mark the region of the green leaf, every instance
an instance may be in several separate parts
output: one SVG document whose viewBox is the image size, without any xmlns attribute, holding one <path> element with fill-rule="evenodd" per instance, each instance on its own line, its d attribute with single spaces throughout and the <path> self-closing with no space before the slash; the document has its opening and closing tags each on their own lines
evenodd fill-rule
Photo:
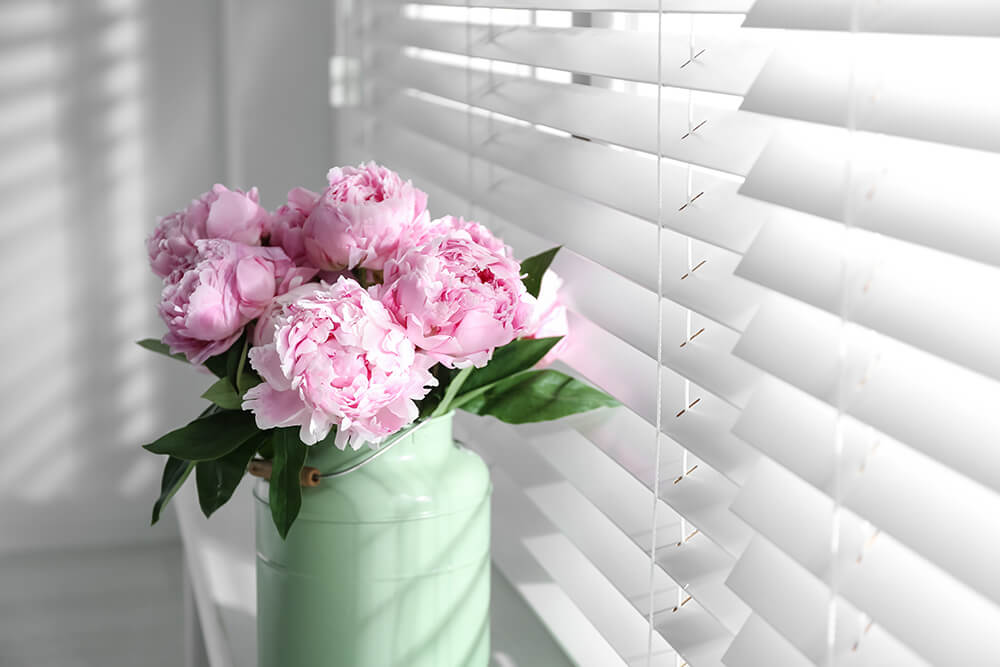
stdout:
<svg viewBox="0 0 1000 667">
<path fill-rule="evenodd" d="M 272 439 L 274 454 L 269 490 L 269 502 L 273 521 L 281 538 L 285 539 L 301 508 L 301 497 L 300 474 L 306 458 L 307 446 L 299 439 L 299 427 L 274 428 Z"/>
<path fill-rule="evenodd" d="M 170 432 L 153 442 L 143 446 L 147 450 L 157 454 L 165 454 L 190 461 L 214 460 L 231 452 L 259 432 L 250 412 L 228 410 L 206 415 L 195 420 L 183 427 Z"/>
<path fill-rule="evenodd" d="M 214 375 L 219 378 L 223 378 L 226 377 L 226 365 L 229 352 L 227 351 L 206 360 L 203 365 Z"/>
<path fill-rule="evenodd" d="M 237 410 L 241 409 L 241 398 L 231 384 L 228 378 L 220 378 L 200 396 L 210 401 L 221 408 L 229 410 Z"/>
<path fill-rule="evenodd" d="M 261 457 L 268 460 L 273 459 L 274 455 L 273 440 L 273 435 L 271 431 L 262 433 L 267 436 L 258 443 L 258 452 Z M 336 427 L 330 431 L 333 433 Z"/>
<path fill-rule="evenodd" d="M 479 415 L 491 415 L 505 422 L 514 424 L 553 420 L 569 415 L 602 407 L 611 407 L 619 405 L 617 401 L 603 392 L 558 371 L 550 369 L 523 372 L 499 382 L 480 394 L 465 402 L 461 408 Z"/>
<path fill-rule="evenodd" d="M 172 354 L 169 349 L 169 346 L 156 339 L 147 338 L 136 342 L 140 347 L 185 363 L 189 363 L 183 354 Z"/>
<path fill-rule="evenodd" d="M 248 336 L 245 330 L 240 337 L 229 349 L 226 354 L 226 377 L 234 388 L 238 387 L 239 376 L 245 364 L 247 354 Z"/>
<path fill-rule="evenodd" d="M 433 418 L 445 414 L 448 410 L 457 393 L 462 387 L 474 369 L 470 366 L 460 371 L 452 380 L 449 384 L 443 398 L 434 411 L 429 415 Z"/>
<path fill-rule="evenodd" d="M 471 412 L 476 412 L 476 406 L 483 405 L 484 395 L 498 384 L 523 375 L 545 356 L 552 347 L 557 344 L 561 337 L 549 337 L 549 338 L 517 340 L 496 350 L 492 359 L 485 367 L 474 371 L 461 387 L 466 391 L 451 402 L 450 409 L 464 409 Z"/>
<path fill-rule="evenodd" d="M 238 377 L 238 383 L 237 387 L 239 396 L 242 398 L 249 389 L 262 383 L 263 381 L 259 375 L 250 368 L 244 368 L 240 373 Z"/>
<path fill-rule="evenodd" d="M 537 297 L 539 293 L 543 276 L 550 265 L 561 246 L 557 246 L 520 262 L 522 281 L 526 289 L 532 296 Z"/>
<path fill-rule="evenodd" d="M 161 492 L 153 507 L 151 525 L 155 525 L 158 521 L 162 511 L 186 480 L 195 464 L 191 462 L 169 456 L 165 464 L 161 481 Z"/>
<path fill-rule="evenodd" d="M 466 393 L 491 384 L 533 367 L 560 341 L 562 337 L 557 336 L 545 338 L 516 340 L 495 350 L 492 358 L 486 366 L 482 368 L 475 369 L 465 382 L 462 388 Z"/>
<path fill-rule="evenodd" d="M 270 433 L 262 433 L 247 441 L 228 454 L 216 460 L 198 462 L 196 468 L 196 480 L 200 507 L 207 518 L 229 500 L 243 477 L 249 463 L 263 439 L 269 437 Z"/>
<path fill-rule="evenodd" d="M 136 342 L 138 345 L 143 348 L 185 363 L 189 363 L 186 357 L 181 354 L 171 354 L 167 345 L 156 339 L 144 339 Z M 222 377 L 226 376 L 226 369 L 227 357 L 231 351 L 228 351 L 205 360 L 203 365 L 207 368 L 217 377 Z M 235 343 L 233 347 L 237 347 Z"/>
</svg>

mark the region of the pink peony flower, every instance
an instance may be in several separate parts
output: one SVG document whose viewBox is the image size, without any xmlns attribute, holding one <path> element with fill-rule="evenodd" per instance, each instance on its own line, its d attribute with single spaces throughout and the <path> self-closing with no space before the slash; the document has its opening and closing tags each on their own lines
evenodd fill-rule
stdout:
<svg viewBox="0 0 1000 667">
<path fill-rule="evenodd" d="M 175 274 L 190 268 L 195 261 L 197 241 L 214 238 L 226 239 L 250 245 L 259 245 L 261 236 L 268 221 L 268 214 L 259 204 L 258 190 L 254 188 L 246 193 L 217 184 L 209 191 L 191 202 L 187 208 L 160 219 L 153 233 L 146 242 L 151 266 L 155 274 L 162 278 L 177 279 Z"/>
<path fill-rule="evenodd" d="M 439 231 L 442 226 L 448 231 L 455 230 L 467 232 L 474 242 L 496 253 L 509 257 L 514 257 L 511 248 L 495 236 L 484 226 L 477 222 L 464 220 L 464 218 L 451 216 L 446 216 L 433 222 L 434 231 Z"/>
<path fill-rule="evenodd" d="M 559 293 L 564 281 L 550 268 L 543 276 L 535 309 L 532 314 L 531 319 L 524 332 L 523 337 L 533 339 L 559 336 L 563 337 L 545 356 L 536 366 L 540 367 L 548 366 L 557 359 L 566 348 L 568 339 L 566 337 L 569 332 L 567 310 L 561 301 Z"/>
<path fill-rule="evenodd" d="M 300 426 L 300 437 L 305 444 L 313 444 L 325 438 L 333 426 L 337 426 L 336 447 L 358 449 L 364 441 L 375 445 L 419 416 L 415 401 L 423 398 L 438 381 L 428 372 L 434 361 L 418 352 L 386 308 L 352 279 L 341 277 L 333 286 L 313 284 L 313 290 L 298 290 L 293 299 L 278 299 L 282 307 L 273 319 L 272 342 L 250 349 L 250 362 L 265 381 L 247 392 L 242 408 L 253 411 L 259 428 Z"/>
<path fill-rule="evenodd" d="M 250 246 L 222 239 L 195 241 L 196 253 L 193 266 L 166 284 L 161 295 L 160 314 L 169 329 L 163 340 L 173 353 L 183 353 L 191 363 L 199 364 L 229 348 L 239 337 L 245 325 L 265 311 L 274 297 L 309 280 L 316 273 L 315 269 L 295 268 L 281 249 Z"/>
<path fill-rule="evenodd" d="M 298 266 L 308 265 L 303 234 L 303 227 L 307 218 L 313 211 L 321 196 L 304 188 L 296 187 L 288 193 L 287 204 L 280 206 L 271 216 L 271 223 L 269 245 L 283 248 L 288 257 Z"/>
<path fill-rule="evenodd" d="M 324 270 L 338 270 L 359 267 L 381 271 L 385 261 L 394 255 L 400 247 L 409 247 L 425 234 L 429 219 L 426 209 L 426 194 L 416 188 L 408 181 L 404 182 L 396 173 L 372 163 L 355 167 L 335 167 L 328 172 L 329 186 L 302 227 L 305 251 L 312 265 Z"/>
<path fill-rule="evenodd" d="M 278 319 L 287 305 L 303 297 L 309 296 L 322 287 L 316 283 L 305 283 L 275 297 L 259 316 L 255 324 L 251 344 L 255 347 L 263 346 L 273 342 L 275 329 L 278 325 Z"/>
<path fill-rule="evenodd" d="M 450 233 L 405 253 L 385 265 L 385 283 L 375 291 L 398 321 L 404 325 L 411 340 L 438 361 L 450 367 L 483 366 L 489 361 L 495 347 L 508 343 L 521 334 L 529 323 L 535 308 L 535 300 L 526 291 L 521 281 L 519 264 L 506 253 L 505 247 L 484 228 L 478 225 L 470 232 L 469 223 L 449 217 L 442 219 L 452 227 Z"/>
</svg>

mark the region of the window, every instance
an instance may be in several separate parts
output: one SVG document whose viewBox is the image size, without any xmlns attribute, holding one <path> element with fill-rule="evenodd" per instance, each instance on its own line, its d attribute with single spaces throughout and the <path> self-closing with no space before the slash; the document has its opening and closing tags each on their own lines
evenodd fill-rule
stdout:
<svg viewBox="0 0 1000 667">
<path fill-rule="evenodd" d="M 1000 5 L 984 0 L 430 0 L 424 4 L 337 0 L 331 78 L 338 162 L 378 159 L 417 181 L 429 194 L 433 214 L 460 213 L 492 226 L 522 257 L 561 243 L 557 263 L 573 310 L 566 366 L 617 396 L 625 406 L 609 416 L 581 418 L 555 429 L 476 424 L 470 441 L 494 466 L 495 561 L 571 658 L 582 665 L 987 665 L 1000 654 L 1000 300 L 1000 78 Z"/>
</svg>

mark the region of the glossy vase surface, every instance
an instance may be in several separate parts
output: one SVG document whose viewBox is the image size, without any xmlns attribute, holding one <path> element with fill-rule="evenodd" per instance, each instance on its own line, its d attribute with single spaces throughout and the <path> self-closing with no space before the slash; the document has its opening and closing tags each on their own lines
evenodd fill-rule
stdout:
<svg viewBox="0 0 1000 667">
<path fill-rule="evenodd" d="M 452 415 L 444 415 L 421 426 L 364 467 L 341 477 L 324 479 L 318 487 L 303 489 L 302 508 L 285 541 L 280 538 L 270 518 L 267 481 L 259 480 L 254 490 L 257 552 L 258 648 L 259 667 L 486 667 L 489 653 L 489 523 L 490 485 L 487 467 L 475 453 L 455 445 L 452 436 Z M 325 473 L 342 470 L 372 454 L 367 447 L 357 452 L 318 446 L 311 448 L 306 463 Z"/>
</svg>

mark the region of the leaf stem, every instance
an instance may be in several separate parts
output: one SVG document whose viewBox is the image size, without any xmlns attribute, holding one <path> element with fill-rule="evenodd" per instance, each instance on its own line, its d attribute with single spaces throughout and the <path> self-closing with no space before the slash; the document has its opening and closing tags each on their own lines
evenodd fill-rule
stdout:
<svg viewBox="0 0 1000 667">
<path fill-rule="evenodd" d="M 241 381 L 247 358 L 249 340 L 249 336 L 244 336 L 243 344 L 237 368 L 235 380 L 235 389 L 241 401 L 242 401 L 244 391 L 241 386 Z"/>
<path fill-rule="evenodd" d="M 453 400 L 472 371 L 475 367 L 470 366 L 461 370 L 455 377 L 449 385 L 443 398 L 435 410 L 431 413 L 430 418 L 434 418 L 447 413 Z"/>
<path fill-rule="evenodd" d="M 532 372 L 532 369 L 529 368 L 498 379 L 488 384 L 476 388 L 460 396 L 456 399 L 452 401 L 451 407 L 454 409 L 460 408 L 462 405 L 494 388 L 497 384 L 514 379 Z"/>
</svg>

